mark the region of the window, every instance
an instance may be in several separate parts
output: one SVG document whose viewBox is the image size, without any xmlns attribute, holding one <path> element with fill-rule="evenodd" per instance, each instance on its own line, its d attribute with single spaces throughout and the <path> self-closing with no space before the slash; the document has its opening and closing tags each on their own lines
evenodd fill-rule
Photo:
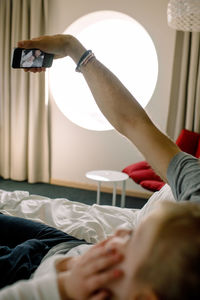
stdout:
<svg viewBox="0 0 200 300">
<path fill-rule="evenodd" d="M 151 38 L 145 29 L 136 21 L 127 15 L 118 12 L 110 11 L 99 11 L 84 16 L 77 20 L 67 28 L 65 32 L 76 36 L 83 44 L 88 49 L 92 49 L 96 57 L 112 71 L 122 82 L 140 103 L 144 108 L 151 98 L 156 85 L 158 74 L 158 61 L 155 47 Z M 50 71 L 50 85 L 53 96 L 58 106 L 67 118 L 76 124 L 86 129 L 102 131 L 112 129 L 112 127 L 101 113 L 96 104 L 86 83 L 81 74 L 75 72 L 75 63 L 68 57 L 55 61 Z"/>
</svg>

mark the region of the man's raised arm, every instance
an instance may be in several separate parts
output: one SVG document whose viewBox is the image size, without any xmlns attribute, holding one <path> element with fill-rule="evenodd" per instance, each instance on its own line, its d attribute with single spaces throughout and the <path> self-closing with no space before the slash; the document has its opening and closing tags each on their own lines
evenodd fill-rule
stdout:
<svg viewBox="0 0 200 300">
<path fill-rule="evenodd" d="M 148 116 L 145 111 L 136 100 L 113 73 L 106 68 L 103 64 L 93 57 L 87 64 L 81 66 L 80 70 L 84 77 L 92 93 L 97 104 L 104 115 L 106 117 L 116 130 L 133 142 L 149 163 L 166 182 L 167 169 L 171 158 L 181 150 L 165 135 L 155 126 Z M 26 48 L 38 48 L 44 51 L 55 54 L 57 59 L 66 56 L 70 56 L 74 61 L 77 64 L 86 50 L 83 46 L 77 39 L 70 35 L 56 35 L 54 36 L 45 36 L 29 41 L 19 42 L 18 46 Z M 37 72 L 37 68 L 31 71 Z"/>
</svg>

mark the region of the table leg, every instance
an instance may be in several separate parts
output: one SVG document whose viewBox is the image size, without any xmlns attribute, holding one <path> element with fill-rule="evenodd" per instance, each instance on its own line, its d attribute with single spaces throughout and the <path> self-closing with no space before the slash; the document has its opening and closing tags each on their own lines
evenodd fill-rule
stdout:
<svg viewBox="0 0 200 300">
<path fill-rule="evenodd" d="M 100 204 L 100 193 L 101 187 L 101 183 L 102 182 L 98 181 L 97 195 L 97 199 L 96 203 L 99 204 Z"/>
<path fill-rule="evenodd" d="M 112 202 L 112 206 L 116 206 L 116 190 L 117 184 L 115 181 L 113 184 L 113 195 Z"/>
<path fill-rule="evenodd" d="M 125 206 L 125 195 L 126 185 L 126 181 L 123 181 L 122 186 L 121 202 L 121 207 L 124 208 Z"/>
</svg>

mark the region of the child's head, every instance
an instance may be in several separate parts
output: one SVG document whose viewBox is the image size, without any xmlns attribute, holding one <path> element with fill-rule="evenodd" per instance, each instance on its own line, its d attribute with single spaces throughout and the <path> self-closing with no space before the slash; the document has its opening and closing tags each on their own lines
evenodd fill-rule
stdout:
<svg viewBox="0 0 200 300">
<path fill-rule="evenodd" d="M 111 285 L 115 295 L 113 299 L 129 300 L 140 299 L 162 299 L 166 300 L 171 299 L 191 299 L 199 299 L 200 291 L 200 232 L 200 204 L 185 202 L 179 203 L 165 202 L 140 225 L 131 238 L 122 245 L 121 248 L 125 255 L 125 259 L 121 266 L 126 274 L 122 280 Z"/>
</svg>

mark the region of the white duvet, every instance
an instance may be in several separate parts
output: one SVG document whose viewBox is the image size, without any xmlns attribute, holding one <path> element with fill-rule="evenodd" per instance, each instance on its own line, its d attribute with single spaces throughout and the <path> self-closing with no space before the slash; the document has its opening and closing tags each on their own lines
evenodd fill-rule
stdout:
<svg viewBox="0 0 200 300">
<path fill-rule="evenodd" d="M 29 192 L 21 191 L 8 192 L 0 189 L 0 212 L 9 215 L 21 217 L 42 222 L 59 229 L 80 239 L 84 239 L 88 242 L 95 243 L 104 239 L 113 233 L 118 227 L 129 228 L 135 228 L 141 221 L 152 209 L 156 208 L 158 202 L 165 200 L 175 201 L 174 200 L 170 187 L 166 184 L 160 191 L 153 194 L 145 206 L 141 209 L 129 209 L 95 204 L 91 206 L 61 198 L 53 199 L 36 195 L 30 195 Z"/>
</svg>

